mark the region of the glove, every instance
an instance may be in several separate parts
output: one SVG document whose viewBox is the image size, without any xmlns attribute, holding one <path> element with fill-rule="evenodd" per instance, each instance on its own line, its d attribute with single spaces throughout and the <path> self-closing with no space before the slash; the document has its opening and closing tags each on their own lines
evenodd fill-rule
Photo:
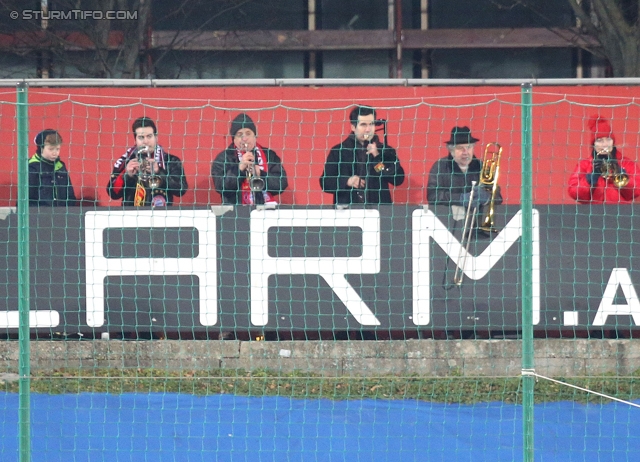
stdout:
<svg viewBox="0 0 640 462">
<path fill-rule="evenodd" d="M 476 185 L 473 189 L 473 194 L 472 207 L 476 208 L 487 204 L 491 199 L 491 192 L 483 187 Z M 461 196 L 461 200 L 463 207 L 467 208 L 469 204 L 471 193 L 463 193 Z"/>
<path fill-rule="evenodd" d="M 597 184 L 598 180 L 601 176 L 603 163 L 603 160 L 596 158 L 593 162 L 593 169 L 592 173 L 586 174 L 586 180 L 591 186 L 595 186 Z"/>
</svg>

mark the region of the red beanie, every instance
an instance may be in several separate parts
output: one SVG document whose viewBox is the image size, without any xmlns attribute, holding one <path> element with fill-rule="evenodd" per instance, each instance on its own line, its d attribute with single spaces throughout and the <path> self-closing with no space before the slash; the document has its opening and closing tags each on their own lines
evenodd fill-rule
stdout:
<svg viewBox="0 0 640 462">
<path fill-rule="evenodd" d="M 603 138 L 607 137 L 613 139 L 615 144 L 615 138 L 612 132 L 611 126 L 607 120 L 598 115 L 596 115 L 591 117 L 588 123 L 589 128 L 592 132 L 591 143 L 593 145 L 596 139 Z"/>
</svg>

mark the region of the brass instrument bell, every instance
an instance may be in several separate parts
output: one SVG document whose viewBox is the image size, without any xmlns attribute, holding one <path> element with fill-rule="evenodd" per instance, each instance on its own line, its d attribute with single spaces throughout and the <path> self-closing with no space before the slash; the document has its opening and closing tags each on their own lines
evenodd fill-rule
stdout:
<svg viewBox="0 0 640 462">
<path fill-rule="evenodd" d="M 136 158 L 139 164 L 138 181 L 146 187 L 153 189 L 160 187 L 162 183 L 162 178 L 154 172 L 156 161 L 150 156 L 149 147 L 147 146 L 142 146 L 136 150 Z"/>
<path fill-rule="evenodd" d="M 247 168 L 246 172 L 246 176 L 248 181 L 250 190 L 255 193 L 256 192 L 262 192 L 265 187 L 265 182 L 262 178 L 255 175 L 255 169 L 259 168 L 255 163 L 255 158 L 253 164 Z M 243 149 L 247 152 L 248 145 L 245 143 L 243 143 Z"/>
<path fill-rule="evenodd" d="M 629 178 L 627 174 L 623 172 L 621 167 L 616 159 L 612 159 L 608 156 L 613 152 L 607 147 L 596 153 L 597 157 L 602 159 L 603 162 L 601 166 L 601 176 L 606 180 L 612 179 L 611 180 L 615 186 L 619 188 L 626 186 L 629 182 Z"/>
</svg>

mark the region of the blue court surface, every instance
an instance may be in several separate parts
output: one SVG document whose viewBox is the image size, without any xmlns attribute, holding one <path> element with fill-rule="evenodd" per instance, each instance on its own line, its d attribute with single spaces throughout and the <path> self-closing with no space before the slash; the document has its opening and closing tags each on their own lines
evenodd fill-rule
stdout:
<svg viewBox="0 0 640 462">
<path fill-rule="evenodd" d="M 449 405 L 410 400 L 359 400 L 341 401 L 223 395 L 201 397 L 183 394 L 131 394 L 115 395 L 86 393 L 75 395 L 51 395 L 33 394 L 31 398 L 31 445 L 33 461 L 330 461 L 522 461 L 522 411 L 520 406 L 497 403 L 469 405 Z M 562 402 L 535 405 L 535 461 L 640 461 L 640 409 L 620 403 L 589 405 Z M 0 461 L 18 461 L 18 394 L 0 393 Z"/>
</svg>

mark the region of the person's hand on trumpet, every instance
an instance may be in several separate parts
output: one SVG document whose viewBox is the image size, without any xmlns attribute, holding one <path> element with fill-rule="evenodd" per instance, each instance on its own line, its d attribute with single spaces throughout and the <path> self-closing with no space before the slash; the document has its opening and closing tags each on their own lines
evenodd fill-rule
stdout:
<svg viewBox="0 0 640 462">
<path fill-rule="evenodd" d="M 586 174 L 586 180 L 591 186 L 595 186 L 602 175 L 602 171 L 604 166 L 604 159 L 600 157 L 595 157 L 592 164 L 593 168 L 592 173 Z"/>
<path fill-rule="evenodd" d="M 252 170 L 255 164 L 255 157 L 253 153 L 249 151 L 243 154 L 240 160 L 239 169 L 242 171 L 247 171 L 247 169 Z M 260 169 L 256 169 L 254 170 L 258 170 Z"/>
</svg>

